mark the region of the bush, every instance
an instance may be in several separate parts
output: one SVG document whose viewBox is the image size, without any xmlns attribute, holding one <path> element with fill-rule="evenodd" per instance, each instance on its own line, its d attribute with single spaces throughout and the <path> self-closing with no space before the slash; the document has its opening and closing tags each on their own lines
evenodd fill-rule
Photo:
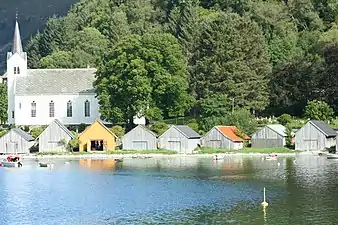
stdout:
<svg viewBox="0 0 338 225">
<path fill-rule="evenodd" d="M 4 136 L 7 132 L 7 130 L 1 130 L 0 133 L 0 137 Z"/>
<path fill-rule="evenodd" d="M 24 126 L 23 129 L 25 132 L 29 132 L 30 128 L 29 126 Z"/>
<path fill-rule="evenodd" d="M 110 127 L 110 131 L 114 133 L 117 137 L 121 138 L 125 133 L 125 129 L 122 127 L 118 125 L 113 126 L 111 129 Z"/>
<path fill-rule="evenodd" d="M 281 124 L 285 126 L 287 124 L 292 122 L 292 118 L 291 115 L 287 114 L 283 114 L 277 118 L 277 121 Z"/>
<path fill-rule="evenodd" d="M 168 130 L 169 127 L 168 124 L 167 124 L 163 122 L 156 122 L 156 123 L 151 126 L 150 125 L 150 130 L 154 132 L 159 135 L 161 135 L 167 130 Z"/>
<path fill-rule="evenodd" d="M 76 135 L 75 138 L 71 139 L 68 143 L 67 148 L 68 151 L 72 151 L 77 148 L 79 148 L 80 142 L 79 138 L 78 140 L 78 135 Z"/>
<path fill-rule="evenodd" d="M 44 128 L 42 127 L 36 127 L 32 129 L 30 133 L 31 134 L 33 138 L 35 138 L 39 137 L 39 136 L 44 130 Z"/>
</svg>

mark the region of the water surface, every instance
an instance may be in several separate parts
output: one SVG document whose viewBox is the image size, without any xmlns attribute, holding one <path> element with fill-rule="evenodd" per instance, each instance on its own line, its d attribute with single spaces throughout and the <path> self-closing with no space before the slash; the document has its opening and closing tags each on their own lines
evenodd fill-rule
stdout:
<svg viewBox="0 0 338 225">
<path fill-rule="evenodd" d="M 338 161 L 328 160 L 324 157 L 308 156 L 280 158 L 276 161 L 262 161 L 260 157 L 238 156 L 231 156 L 223 161 L 216 162 L 209 158 L 186 157 L 165 159 L 126 159 L 121 163 L 116 164 L 111 160 L 73 160 L 67 164 L 61 160 L 54 160 L 54 169 L 39 168 L 36 161 L 24 161 L 24 168 L 0 168 L 0 224 L 35 224 L 89 224 L 101 225 L 112 224 L 248 224 L 252 225 L 271 224 L 338 224 L 338 219 L 335 215 L 338 210 Z M 263 187 L 266 187 L 269 205 L 264 212 L 260 205 L 263 197 Z"/>
</svg>

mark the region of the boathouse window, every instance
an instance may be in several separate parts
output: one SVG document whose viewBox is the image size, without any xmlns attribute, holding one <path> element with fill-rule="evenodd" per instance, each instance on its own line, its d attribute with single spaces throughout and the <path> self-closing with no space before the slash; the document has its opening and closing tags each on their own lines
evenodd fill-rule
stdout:
<svg viewBox="0 0 338 225">
<path fill-rule="evenodd" d="M 49 117 L 54 117 L 55 115 L 55 110 L 54 103 L 52 100 L 49 104 Z"/>
<path fill-rule="evenodd" d="M 90 117 L 90 103 L 87 99 L 84 104 L 85 117 Z"/>
<path fill-rule="evenodd" d="M 72 117 L 72 102 L 69 100 L 67 103 L 67 117 Z"/>
<path fill-rule="evenodd" d="M 31 117 L 36 117 L 36 104 L 34 100 L 31 104 Z"/>
</svg>

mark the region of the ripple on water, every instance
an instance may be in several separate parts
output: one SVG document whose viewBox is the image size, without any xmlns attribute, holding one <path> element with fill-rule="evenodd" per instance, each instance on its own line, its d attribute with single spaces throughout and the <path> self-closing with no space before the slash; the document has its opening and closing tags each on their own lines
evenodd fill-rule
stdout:
<svg viewBox="0 0 338 225">
<path fill-rule="evenodd" d="M 93 169 L 80 166 L 76 160 L 65 166 L 62 161 L 56 162 L 54 170 L 47 170 L 36 167 L 34 163 L 27 162 L 22 169 L 10 169 L 0 168 L 0 224 L 99 224 L 251 224 L 324 224 L 338 224 L 335 213 L 338 209 L 338 194 L 335 190 L 338 184 L 338 164 L 318 157 L 298 158 L 296 164 L 290 159 L 279 158 L 280 163 L 263 161 L 259 158 L 232 158 L 216 165 L 209 159 L 202 159 L 194 161 L 184 161 L 184 166 L 181 165 L 182 161 L 172 159 L 164 161 L 147 160 L 146 166 L 134 164 L 145 162 L 141 160 L 132 160 L 124 162 L 120 167 L 112 169 L 100 168 Z M 269 206 L 263 213 L 260 203 L 262 199 L 262 189 L 265 185 L 267 189 L 267 199 Z"/>
</svg>

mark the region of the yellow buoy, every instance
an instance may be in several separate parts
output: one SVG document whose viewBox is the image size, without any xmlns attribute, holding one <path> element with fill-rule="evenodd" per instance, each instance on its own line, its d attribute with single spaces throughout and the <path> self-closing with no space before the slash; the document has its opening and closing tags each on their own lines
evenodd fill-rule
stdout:
<svg viewBox="0 0 338 225">
<path fill-rule="evenodd" d="M 262 203 L 260 204 L 264 207 L 268 206 L 268 202 L 267 204 L 266 200 L 265 187 L 264 188 L 264 199 Z"/>
</svg>

